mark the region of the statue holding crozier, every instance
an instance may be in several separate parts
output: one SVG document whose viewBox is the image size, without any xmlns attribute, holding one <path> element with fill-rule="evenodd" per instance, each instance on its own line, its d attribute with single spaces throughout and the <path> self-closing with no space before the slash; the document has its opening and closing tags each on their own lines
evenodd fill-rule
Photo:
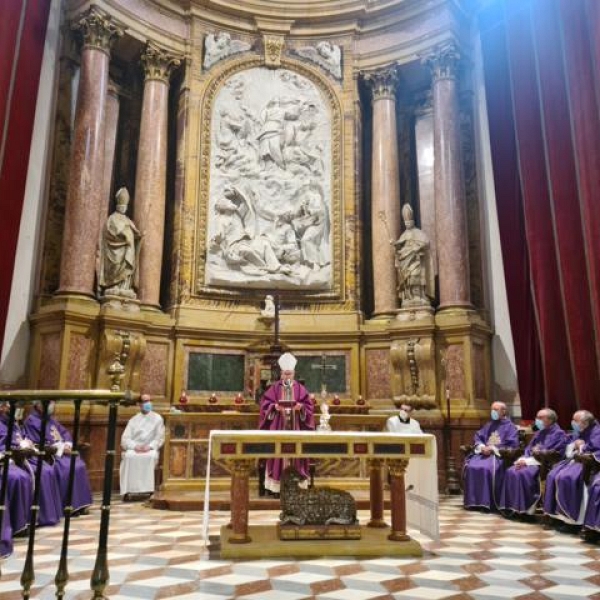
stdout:
<svg viewBox="0 0 600 600">
<path fill-rule="evenodd" d="M 262 397 L 260 403 L 260 419 L 259 428 L 266 430 L 314 430 L 314 407 L 308 392 L 304 386 L 294 379 L 297 360 L 291 353 L 285 353 L 277 360 L 281 370 L 281 379 L 269 387 Z M 281 476 L 284 469 L 288 465 L 284 465 L 284 459 L 268 459 L 266 466 L 265 481 L 265 489 L 273 494 L 279 494 Z M 300 473 L 306 486 L 309 475 L 309 459 L 293 459 L 293 466 Z"/>
</svg>

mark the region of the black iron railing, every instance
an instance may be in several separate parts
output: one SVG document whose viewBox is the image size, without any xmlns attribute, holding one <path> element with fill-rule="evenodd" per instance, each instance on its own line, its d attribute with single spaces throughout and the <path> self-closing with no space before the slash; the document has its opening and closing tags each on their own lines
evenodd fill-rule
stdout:
<svg viewBox="0 0 600 600">
<path fill-rule="evenodd" d="M 2 477 L 0 481 L 0 532 L 5 518 L 8 518 L 7 492 L 10 461 L 19 450 L 15 450 L 12 445 L 16 410 L 18 406 L 35 401 L 40 401 L 42 406 L 41 425 L 41 438 L 34 455 L 38 457 L 34 473 L 34 492 L 30 515 L 27 551 L 20 580 L 23 598 L 28 600 L 35 580 L 34 557 L 36 530 L 40 498 L 40 484 L 44 459 L 51 455 L 51 449 L 46 447 L 46 432 L 49 415 L 48 408 L 51 401 L 60 404 L 74 403 L 74 417 L 72 433 L 73 445 L 70 457 L 69 474 L 60 558 L 55 578 L 56 598 L 63 599 L 69 578 L 68 567 L 68 555 L 70 524 L 73 511 L 72 500 L 76 461 L 79 451 L 80 414 L 82 402 L 104 405 L 109 407 L 101 514 L 96 560 L 90 584 L 93 593 L 92 600 L 100 600 L 105 598 L 104 593 L 109 581 L 109 572 L 107 556 L 113 474 L 115 458 L 117 419 L 119 406 L 133 404 L 137 398 L 136 394 L 103 390 L 78 391 L 44 390 L 15 390 L 0 392 L 0 402 L 5 401 L 9 403 L 9 410 L 5 448 L 0 448 L 0 452 L 4 451 Z"/>
</svg>

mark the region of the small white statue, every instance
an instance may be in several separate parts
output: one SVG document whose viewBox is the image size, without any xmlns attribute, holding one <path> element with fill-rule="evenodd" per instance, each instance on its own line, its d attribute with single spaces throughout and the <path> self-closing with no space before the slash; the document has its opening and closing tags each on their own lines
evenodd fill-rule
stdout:
<svg viewBox="0 0 600 600">
<path fill-rule="evenodd" d="M 319 424 L 317 428 L 318 431 L 331 431 L 331 427 L 329 423 L 331 416 L 329 412 L 329 405 L 324 401 L 321 405 L 321 412 Z"/>
<path fill-rule="evenodd" d="M 261 311 L 261 317 L 268 319 L 275 319 L 275 307 L 274 300 L 273 296 L 269 294 L 270 295 L 266 295 L 264 302 L 264 307 Z"/>
</svg>

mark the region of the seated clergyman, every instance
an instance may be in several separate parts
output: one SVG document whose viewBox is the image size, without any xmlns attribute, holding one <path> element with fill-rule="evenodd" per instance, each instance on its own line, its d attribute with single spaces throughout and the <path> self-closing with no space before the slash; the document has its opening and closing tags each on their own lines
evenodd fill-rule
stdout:
<svg viewBox="0 0 600 600">
<path fill-rule="evenodd" d="M 120 469 L 120 493 L 124 496 L 135 494 L 150 494 L 154 492 L 155 486 L 154 470 L 159 458 L 159 451 L 164 442 L 165 432 L 163 418 L 152 409 L 151 397 L 147 394 L 143 394 L 138 403 L 140 412 L 130 419 L 122 435 L 121 443 L 122 451 Z"/>
<path fill-rule="evenodd" d="M 600 461 L 600 427 L 591 412 L 584 410 L 574 412 L 571 425 L 573 430 L 570 442 L 566 449 L 566 459 L 557 464 L 550 472 L 546 480 L 546 488 L 544 498 L 544 512 L 548 517 L 561 521 L 565 524 L 578 526 L 583 523 L 587 502 L 588 493 L 584 479 L 584 468 L 581 458 L 588 454 L 594 461 Z"/>
<path fill-rule="evenodd" d="M 494 402 L 491 407 L 491 420 L 476 433 L 474 439 L 474 451 L 465 461 L 463 473 L 464 497 L 464 508 L 477 508 L 485 510 L 497 510 L 500 494 L 503 484 L 505 469 L 500 450 L 507 448 L 517 448 L 519 443 L 518 436 L 518 431 L 515 425 L 510 421 L 506 405 L 501 402 Z"/>
<path fill-rule="evenodd" d="M 535 422 L 537 431 L 526 448 L 523 456 L 517 459 L 513 465 L 506 472 L 499 503 L 499 508 L 509 516 L 513 514 L 522 515 L 533 515 L 540 500 L 540 464 L 535 455 L 539 457 L 539 453 L 556 452 L 563 456 L 568 441 L 568 437 L 558 424 L 556 412 L 548 407 L 538 411 Z"/>
<path fill-rule="evenodd" d="M 48 417 L 45 432 L 42 432 L 42 417 L 43 409 L 41 401 L 35 401 L 34 409 L 24 422 L 24 429 L 27 437 L 37 445 L 45 438 L 45 446 L 51 448 L 55 451 L 52 461 L 52 468 L 59 488 L 62 507 L 66 507 L 68 503 L 67 495 L 72 447 L 72 437 L 66 428 L 54 418 L 55 402 L 50 402 L 48 408 Z M 78 455 L 75 459 L 75 469 L 71 504 L 74 514 L 85 511 L 92 503 L 92 495 L 86 465 Z"/>
</svg>

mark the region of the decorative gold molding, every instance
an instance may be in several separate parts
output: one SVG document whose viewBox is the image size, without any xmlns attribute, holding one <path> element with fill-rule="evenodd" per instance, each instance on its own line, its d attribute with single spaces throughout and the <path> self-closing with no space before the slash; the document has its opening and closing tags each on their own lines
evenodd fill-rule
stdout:
<svg viewBox="0 0 600 600">
<path fill-rule="evenodd" d="M 124 34 L 125 28 L 120 24 L 114 21 L 112 17 L 92 6 L 89 10 L 71 23 L 71 29 L 79 34 L 83 41 L 83 48 L 95 48 L 104 52 L 110 55 L 110 48 L 115 41 Z"/>
<path fill-rule="evenodd" d="M 399 78 L 399 70 L 397 64 L 392 64 L 385 67 L 369 72 L 363 72 L 363 79 L 370 86 L 373 101 L 381 99 L 390 99 L 395 100 L 396 89 Z"/>
<path fill-rule="evenodd" d="M 286 39 L 282 36 L 276 35 L 264 35 L 263 38 L 265 66 L 272 68 L 277 68 L 281 66 L 281 58 Z"/>
<path fill-rule="evenodd" d="M 200 137 L 200 167 L 199 172 L 203 174 L 199 182 L 199 191 L 196 200 L 195 244 L 195 268 L 189 269 L 181 276 L 184 282 L 189 281 L 195 292 L 187 304 L 214 304 L 214 299 L 220 299 L 233 308 L 232 301 L 247 299 L 248 292 L 205 286 L 206 229 L 208 218 L 207 212 L 210 180 L 210 157 L 213 104 L 221 88 L 230 77 L 242 71 L 258 67 L 265 67 L 261 57 L 255 55 L 241 57 L 214 71 L 213 77 L 208 81 L 200 111 L 201 116 Z M 343 125 L 341 100 L 326 76 L 317 69 L 285 56 L 281 56 L 281 67 L 297 72 L 312 81 L 323 94 L 331 109 L 332 169 L 332 215 L 333 263 L 332 268 L 333 284 L 330 291 L 305 291 L 288 293 L 290 304 L 297 302 L 310 303 L 316 300 L 327 301 L 344 301 L 344 258 L 342 178 L 343 168 Z M 206 302 L 205 298 L 211 298 L 211 302 Z"/>
<path fill-rule="evenodd" d="M 154 80 L 160 81 L 169 84 L 170 76 L 173 70 L 181 64 L 183 58 L 172 54 L 166 50 L 159 47 L 151 41 L 148 41 L 142 54 L 140 59 L 145 75 L 145 81 Z"/>
<path fill-rule="evenodd" d="M 429 53 L 421 57 L 422 64 L 426 65 L 430 68 L 432 76 L 434 82 L 443 79 L 456 79 L 461 59 L 463 58 L 457 45 L 453 42 L 449 42 L 435 48 Z"/>
</svg>

